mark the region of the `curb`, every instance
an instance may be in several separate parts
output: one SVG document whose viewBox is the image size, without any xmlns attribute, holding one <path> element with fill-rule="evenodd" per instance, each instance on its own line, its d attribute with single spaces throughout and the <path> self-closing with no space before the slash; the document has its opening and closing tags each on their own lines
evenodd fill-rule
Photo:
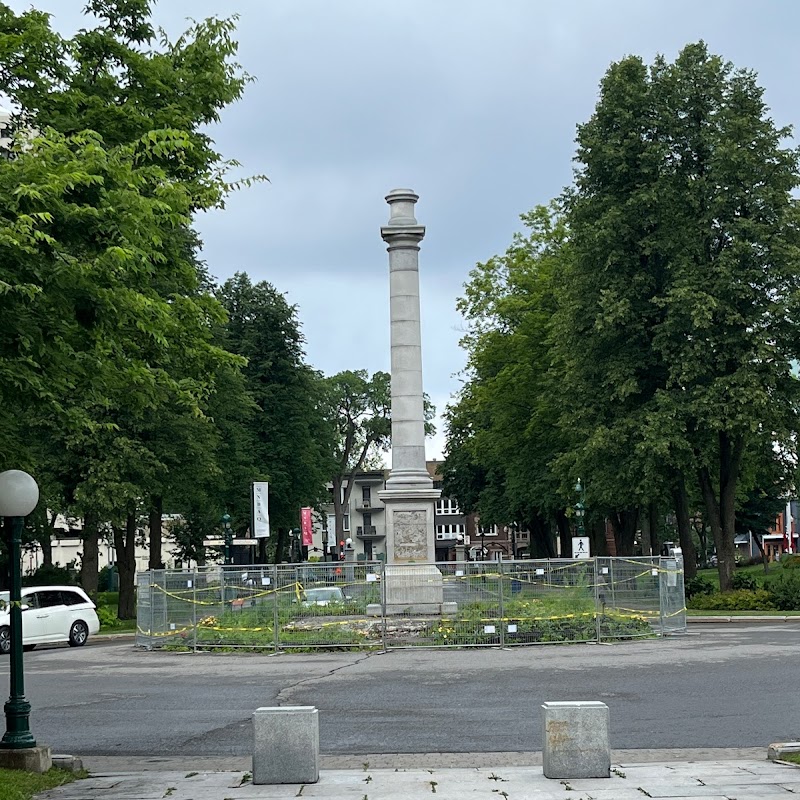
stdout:
<svg viewBox="0 0 800 800">
<path fill-rule="evenodd" d="M 462 752 L 342 754 L 320 754 L 320 768 L 324 770 L 363 770 L 366 764 L 371 769 L 466 769 L 516 767 L 537 767 L 542 765 L 542 752 L 531 751 L 488 752 Z M 252 755 L 161 756 L 157 755 L 110 756 L 85 754 L 81 756 L 84 767 L 91 773 L 151 772 L 189 770 L 201 772 L 210 771 L 250 771 L 252 767 Z M 765 747 L 743 748 L 682 748 L 627 750 L 611 749 L 612 763 L 622 766 L 665 762 L 688 763 L 752 760 L 766 760 Z"/>
<path fill-rule="evenodd" d="M 800 615 L 794 616 L 775 616 L 755 615 L 747 616 L 743 615 L 721 616 L 691 616 L 687 615 L 686 620 L 688 624 L 742 623 L 800 623 Z"/>
</svg>

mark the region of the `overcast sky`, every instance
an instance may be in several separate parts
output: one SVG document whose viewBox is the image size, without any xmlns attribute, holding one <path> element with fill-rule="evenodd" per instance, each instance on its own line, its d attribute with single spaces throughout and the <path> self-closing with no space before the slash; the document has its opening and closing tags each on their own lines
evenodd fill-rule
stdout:
<svg viewBox="0 0 800 800">
<path fill-rule="evenodd" d="M 797 123 L 800 67 L 800 4 L 793 0 L 672 0 L 665 2 L 634 0 L 397 0 L 160 0 L 153 18 L 173 35 L 184 29 L 186 17 L 239 14 L 240 63 L 257 79 L 212 132 L 223 155 L 242 161 L 245 174 L 267 174 L 271 183 L 242 191 L 222 210 L 197 219 L 210 272 L 220 280 L 244 270 L 255 280 L 268 280 L 299 308 L 309 363 L 329 375 L 345 369 L 389 370 L 388 257 L 378 229 L 389 217 L 384 195 L 395 187 L 410 187 L 420 195 L 416 218 L 428 228 L 420 255 L 424 385 L 440 412 L 459 385 L 457 374 L 465 362 L 458 344 L 462 324 L 454 306 L 472 265 L 506 249 L 524 211 L 557 195 L 570 180 L 575 126 L 591 116 L 601 77 L 611 62 L 635 53 L 650 61 L 659 52 L 672 59 L 686 43 L 703 38 L 713 51 L 740 66 L 757 70 L 777 124 Z M 69 34 L 82 25 L 83 0 L 35 0 L 32 5 L 51 12 L 58 30 Z M 428 457 L 441 457 L 444 440 L 441 430 L 428 444 Z M 11 0 L 16 11 L 32 4 Z"/>
</svg>

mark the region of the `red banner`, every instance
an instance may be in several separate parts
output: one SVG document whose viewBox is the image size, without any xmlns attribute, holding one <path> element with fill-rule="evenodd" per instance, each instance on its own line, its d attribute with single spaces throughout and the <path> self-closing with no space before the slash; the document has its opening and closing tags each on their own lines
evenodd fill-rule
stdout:
<svg viewBox="0 0 800 800">
<path fill-rule="evenodd" d="M 309 507 L 305 508 L 301 508 L 301 519 L 302 541 L 302 546 L 313 546 L 313 541 L 312 516 L 311 517 L 312 509 Z"/>
</svg>

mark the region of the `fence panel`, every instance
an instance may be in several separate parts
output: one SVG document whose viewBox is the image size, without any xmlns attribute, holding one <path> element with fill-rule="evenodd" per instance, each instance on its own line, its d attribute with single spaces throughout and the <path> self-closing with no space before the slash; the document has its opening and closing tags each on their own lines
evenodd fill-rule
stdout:
<svg viewBox="0 0 800 800">
<path fill-rule="evenodd" d="M 555 559 L 551 560 L 523 560 L 506 563 L 506 584 L 504 610 L 506 621 L 506 644 L 528 644 L 562 642 L 586 642 L 597 640 L 594 563 L 592 559 Z"/>
<path fill-rule="evenodd" d="M 660 592 L 662 607 L 662 634 L 675 634 L 686 633 L 686 613 L 684 579 L 684 569 L 682 555 L 675 558 L 663 558 L 662 562 Z"/>
<path fill-rule="evenodd" d="M 359 648 L 382 647 L 383 625 L 381 611 L 382 562 L 347 562 L 282 565 L 277 568 L 277 603 L 278 631 L 277 646 L 282 649 L 355 647 Z"/>
<path fill-rule="evenodd" d="M 498 562 L 446 562 L 433 565 L 385 565 L 381 562 L 347 562 L 248 566 L 212 566 L 189 570 L 158 570 L 137 575 L 138 607 L 136 644 L 143 647 L 236 648 L 279 650 L 326 648 L 368 648 L 498 646 L 561 642 L 611 641 L 683 632 L 686 625 L 682 560 L 650 557 Z"/>
<path fill-rule="evenodd" d="M 660 590 L 662 569 L 660 557 L 598 558 L 598 584 L 597 591 L 599 607 L 600 633 L 601 640 L 639 638 L 662 632 L 662 627 Z"/>
<path fill-rule="evenodd" d="M 502 644 L 502 576 L 496 562 L 442 562 L 434 565 L 394 565 L 387 567 L 385 639 L 386 648 L 421 647 L 486 646 Z M 415 594 L 425 601 L 437 600 L 444 603 L 441 613 L 427 607 L 427 602 L 416 606 L 413 601 Z M 408 601 L 403 607 L 402 600 L 404 594 Z M 398 588 L 391 588 L 393 579 Z M 399 606 L 391 600 L 400 601 Z"/>
</svg>

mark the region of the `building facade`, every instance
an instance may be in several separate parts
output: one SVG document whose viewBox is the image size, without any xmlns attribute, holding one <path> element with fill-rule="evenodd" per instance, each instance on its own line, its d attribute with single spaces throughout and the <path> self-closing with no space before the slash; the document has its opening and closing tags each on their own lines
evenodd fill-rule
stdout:
<svg viewBox="0 0 800 800">
<path fill-rule="evenodd" d="M 332 499 L 323 509 L 322 518 L 318 518 L 314 528 L 314 541 L 310 554 L 326 552 L 326 560 L 338 560 L 348 546 L 353 549 L 357 560 L 385 560 L 385 508 L 377 494 L 385 487 L 389 470 L 375 470 L 358 473 L 354 478 L 354 483 L 344 515 L 344 539 L 335 542 L 335 517 Z M 515 558 L 528 549 L 529 535 L 527 530 L 515 530 L 511 525 L 501 526 L 481 525 L 478 515 L 464 515 L 453 498 L 443 496 L 435 502 L 435 550 L 437 562 L 456 560 L 456 546 L 464 544 L 466 556 L 471 560 L 494 560 Z M 436 489 L 441 489 L 442 481 L 438 471 L 441 462 L 433 460 L 426 464 Z"/>
</svg>

